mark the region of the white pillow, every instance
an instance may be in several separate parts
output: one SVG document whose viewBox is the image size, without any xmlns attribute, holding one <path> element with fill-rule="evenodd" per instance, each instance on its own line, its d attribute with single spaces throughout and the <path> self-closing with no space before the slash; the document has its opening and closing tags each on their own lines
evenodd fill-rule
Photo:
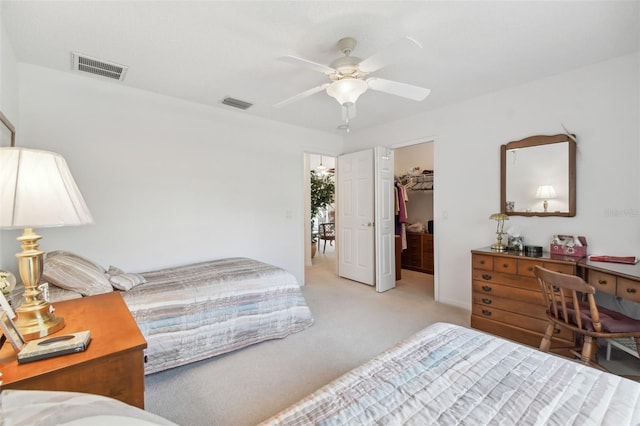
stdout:
<svg viewBox="0 0 640 426">
<path fill-rule="evenodd" d="M 110 266 L 109 270 L 108 270 L 106 275 L 108 279 L 112 286 L 118 290 L 127 291 L 138 285 L 146 282 L 146 279 L 142 275 L 134 273 L 126 273 L 122 270 L 114 266 Z"/>
<path fill-rule="evenodd" d="M 107 293 L 114 290 L 105 274 L 106 270 L 98 264 L 73 253 L 62 251 L 55 251 L 49 253 L 46 258 L 44 264 L 43 280 L 64 289 L 75 291 L 85 296 Z"/>
</svg>

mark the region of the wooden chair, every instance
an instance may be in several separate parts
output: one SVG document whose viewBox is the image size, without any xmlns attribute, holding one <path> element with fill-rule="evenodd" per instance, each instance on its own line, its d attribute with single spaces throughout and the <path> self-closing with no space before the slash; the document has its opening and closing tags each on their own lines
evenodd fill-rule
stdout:
<svg viewBox="0 0 640 426">
<path fill-rule="evenodd" d="M 615 338 L 630 337 L 634 338 L 639 355 L 640 353 L 640 321 L 597 305 L 594 297 L 596 289 L 577 276 L 559 273 L 537 266 L 534 272 L 539 282 L 547 307 L 547 315 L 549 322 L 539 348 L 543 351 L 548 352 L 551 344 L 551 338 L 556 327 L 564 327 L 582 337 L 583 344 L 580 352 L 574 349 L 573 354 L 580 358 L 582 363 L 606 370 L 597 363 L 597 338 Z"/>
<path fill-rule="evenodd" d="M 319 238 L 321 241 L 324 240 L 323 253 L 325 252 L 327 240 L 332 245 L 335 238 L 335 223 L 331 222 L 321 223 L 319 226 Z"/>
</svg>

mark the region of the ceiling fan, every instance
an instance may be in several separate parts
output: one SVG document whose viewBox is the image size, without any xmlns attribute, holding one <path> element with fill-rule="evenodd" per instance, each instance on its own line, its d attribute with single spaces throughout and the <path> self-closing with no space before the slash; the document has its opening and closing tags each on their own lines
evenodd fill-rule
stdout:
<svg viewBox="0 0 640 426">
<path fill-rule="evenodd" d="M 274 107 L 280 108 L 324 90 L 343 106 L 343 118 L 347 124 L 346 128 L 348 132 L 348 121 L 355 116 L 355 103 L 360 96 L 369 89 L 387 93 L 418 101 L 424 100 L 431 93 L 429 89 L 376 77 L 365 78 L 370 74 L 392 63 L 410 56 L 422 48 L 418 42 L 411 38 L 405 37 L 393 43 L 377 53 L 363 60 L 350 54 L 358 44 L 354 38 L 346 37 L 338 41 L 338 46 L 344 56 L 333 61 L 328 66 L 304 59 L 292 56 L 285 56 L 278 59 L 288 63 L 321 72 L 327 75 L 330 81 L 300 93 L 275 104 Z"/>
</svg>

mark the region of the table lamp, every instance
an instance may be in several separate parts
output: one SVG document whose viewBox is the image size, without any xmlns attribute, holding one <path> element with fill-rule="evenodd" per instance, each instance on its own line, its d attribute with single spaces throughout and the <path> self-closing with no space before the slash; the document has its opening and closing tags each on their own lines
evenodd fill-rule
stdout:
<svg viewBox="0 0 640 426">
<path fill-rule="evenodd" d="M 556 197 L 556 193 L 552 185 L 542 185 L 537 188 L 536 194 L 536 198 L 543 200 L 543 206 L 544 212 L 547 212 L 548 204 L 548 200 Z"/>
<path fill-rule="evenodd" d="M 497 251 L 505 251 L 507 247 L 502 242 L 502 238 L 504 223 L 505 220 L 508 220 L 508 215 L 501 213 L 495 213 L 490 215 L 489 219 L 497 221 L 497 230 L 496 228 L 497 239 L 496 243 L 491 246 L 491 249 Z"/>
<path fill-rule="evenodd" d="M 93 219 L 63 157 L 55 153 L 30 149 L 11 147 L 0 148 L 0 229 L 24 229 L 23 235 L 16 239 L 22 244 L 22 251 L 17 253 L 19 273 L 25 287 L 24 303 L 16 309 L 17 318 L 16 325 L 26 341 L 50 335 L 64 327 L 64 319 L 53 315 L 54 310 L 50 303 L 42 298 L 39 285 L 43 270 L 43 252 L 38 249 L 38 241 L 41 237 L 34 232 L 35 227 L 52 227 L 93 223 Z"/>
</svg>

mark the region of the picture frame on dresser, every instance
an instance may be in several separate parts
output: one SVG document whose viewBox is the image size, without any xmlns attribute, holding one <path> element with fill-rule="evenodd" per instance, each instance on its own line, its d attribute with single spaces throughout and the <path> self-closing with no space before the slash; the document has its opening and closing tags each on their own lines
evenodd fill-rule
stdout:
<svg viewBox="0 0 640 426">
<path fill-rule="evenodd" d="M 3 334 L 6 338 L 11 344 L 15 351 L 18 352 L 23 348 L 26 342 L 13 321 L 3 309 L 0 313 L 0 327 L 2 330 Z"/>
</svg>

